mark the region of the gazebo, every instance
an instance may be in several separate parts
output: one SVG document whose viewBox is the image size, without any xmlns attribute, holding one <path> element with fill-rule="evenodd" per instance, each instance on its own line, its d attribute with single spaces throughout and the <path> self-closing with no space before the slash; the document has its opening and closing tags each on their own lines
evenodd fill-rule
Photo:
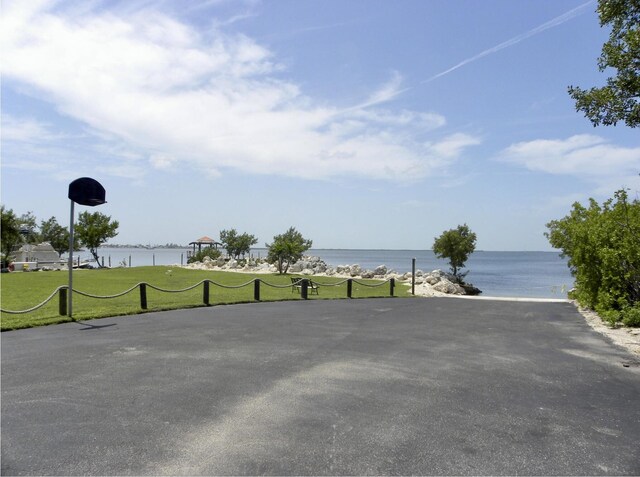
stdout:
<svg viewBox="0 0 640 477">
<path fill-rule="evenodd" d="M 196 252 L 196 245 L 198 248 L 198 252 L 201 252 L 203 245 L 212 248 L 217 249 L 219 245 L 223 245 L 207 236 L 204 236 L 188 244 L 193 246 L 193 254 L 197 253 Z"/>
</svg>

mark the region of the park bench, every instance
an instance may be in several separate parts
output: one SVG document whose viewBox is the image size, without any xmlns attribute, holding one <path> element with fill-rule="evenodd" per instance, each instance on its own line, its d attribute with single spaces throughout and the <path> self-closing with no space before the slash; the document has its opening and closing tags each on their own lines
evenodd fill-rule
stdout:
<svg viewBox="0 0 640 477">
<path fill-rule="evenodd" d="M 302 286 L 302 282 L 303 278 L 291 277 L 292 288 L 292 292 L 296 291 L 300 293 Z M 307 278 L 308 282 L 308 293 L 313 294 L 319 295 L 319 288 L 318 284 L 313 282 L 312 280 Z"/>
</svg>

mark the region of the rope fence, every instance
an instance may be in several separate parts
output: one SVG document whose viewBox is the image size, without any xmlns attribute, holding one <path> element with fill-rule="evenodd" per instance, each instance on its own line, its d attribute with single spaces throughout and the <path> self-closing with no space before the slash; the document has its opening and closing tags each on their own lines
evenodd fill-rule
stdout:
<svg viewBox="0 0 640 477">
<path fill-rule="evenodd" d="M 291 289 L 300 293 L 301 299 L 305 300 L 309 299 L 309 290 L 315 290 L 317 294 L 320 288 L 331 287 L 337 287 L 346 284 L 347 298 L 353 298 L 353 284 L 371 288 L 381 287 L 389 283 L 389 296 L 394 297 L 395 281 L 394 277 L 377 284 L 371 284 L 350 278 L 334 283 L 323 283 L 307 278 L 293 279 L 291 284 L 275 284 L 256 278 L 240 285 L 226 285 L 206 279 L 186 288 L 174 290 L 161 288 L 145 282 L 141 282 L 120 293 L 109 295 L 97 295 L 74 289 L 73 292 L 84 297 L 95 299 L 111 299 L 121 297 L 139 289 L 140 301 L 140 308 L 144 310 L 148 309 L 147 287 L 162 293 L 180 293 L 192 290 L 202 285 L 203 289 L 202 296 L 203 305 L 211 306 L 210 295 L 210 289 L 211 285 L 227 289 L 238 289 L 253 285 L 254 291 L 254 301 L 261 301 L 261 285 L 277 289 Z M 25 310 L 9 310 L 0 308 L 0 312 L 8 314 L 24 314 L 36 311 L 46 305 L 58 294 L 59 300 L 59 315 L 67 315 L 68 291 L 68 286 L 59 286 L 51 295 L 38 305 Z"/>
</svg>

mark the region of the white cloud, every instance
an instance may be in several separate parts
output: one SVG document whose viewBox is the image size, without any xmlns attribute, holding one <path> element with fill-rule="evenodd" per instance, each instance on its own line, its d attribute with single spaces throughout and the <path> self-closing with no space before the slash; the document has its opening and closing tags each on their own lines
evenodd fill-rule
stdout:
<svg viewBox="0 0 640 477">
<path fill-rule="evenodd" d="M 162 154 L 154 154 L 150 157 L 149 161 L 152 166 L 158 169 L 170 169 L 173 165 L 175 161 L 172 157 Z"/>
<path fill-rule="evenodd" d="M 61 137 L 50 130 L 50 126 L 32 118 L 17 118 L 7 114 L 3 113 L 1 117 L 1 123 L 0 132 L 3 141 L 39 142 L 58 138 Z"/>
<path fill-rule="evenodd" d="M 569 175 L 585 179 L 600 185 L 599 190 L 614 190 L 622 186 L 634 186 L 639 183 L 637 177 L 640 170 L 640 147 L 630 148 L 610 144 L 604 139 L 598 136 L 585 134 L 572 136 L 566 139 L 542 139 L 514 144 L 503 151 L 500 159 L 506 162 L 523 166 L 532 171 L 542 172 L 559 175 Z"/>
<path fill-rule="evenodd" d="M 434 155 L 445 158 L 451 158 L 459 156 L 464 149 L 471 146 L 480 144 L 480 139 L 474 136 L 462 133 L 455 133 L 445 138 L 441 141 L 433 144 L 428 144 L 428 146 Z"/>
<path fill-rule="evenodd" d="M 187 24 L 148 9 L 122 17 L 113 12 L 91 11 L 75 14 L 55 9 L 55 3 L 39 2 L 28 8 L 20 0 L 3 3 L 3 26 L 0 36 L 4 49 L 3 74 L 15 81 L 33 88 L 60 111 L 99 132 L 123 142 L 126 149 L 141 151 L 157 169 L 175 162 L 191 164 L 210 174 L 216 175 L 228 168 L 254 173 L 275 174 L 309 178 L 325 178 L 346 175 L 392 180 L 415 180 L 444 170 L 469 147 L 479 143 L 479 138 L 455 133 L 439 141 L 424 142 L 424 134 L 445 124 L 443 116 L 428 112 L 375 110 L 373 106 L 392 100 L 401 90 L 402 75 L 394 73 L 389 81 L 371 93 L 364 104 L 345 109 L 317 104 L 302 93 L 297 85 L 281 78 L 282 68 L 269 50 L 244 35 L 228 35 L 215 30 L 204 35 Z M 127 170 L 123 164 L 114 164 L 111 170 Z"/>
</svg>

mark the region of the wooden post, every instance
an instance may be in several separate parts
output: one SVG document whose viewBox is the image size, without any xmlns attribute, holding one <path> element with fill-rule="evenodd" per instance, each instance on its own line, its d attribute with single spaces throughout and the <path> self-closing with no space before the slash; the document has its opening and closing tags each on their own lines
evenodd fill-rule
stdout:
<svg viewBox="0 0 640 477">
<path fill-rule="evenodd" d="M 140 296 L 141 308 L 144 310 L 148 309 L 147 308 L 147 303 L 146 284 L 144 283 L 140 283 Z"/>
<path fill-rule="evenodd" d="M 301 282 L 301 295 L 302 299 L 308 299 L 308 293 L 309 281 L 307 278 L 303 278 Z"/>
<path fill-rule="evenodd" d="M 155 254 L 156 253 L 152 254 L 153 260 L 153 266 L 154 266 L 156 265 L 155 260 Z"/>
<path fill-rule="evenodd" d="M 256 301 L 260 301 L 260 282 L 261 280 L 256 278 L 255 280 L 254 278 L 254 300 Z"/>
<path fill-rule="evenodd" d="M 395 280 L 396 279 L 392 278 L 390 280 L 390 297 L 392 297 L 394 296 Z"/>
<path fill-rule="evenodd" d="M 181 253 L 181 266 L 183 266 L 183 263 L 184 253 Z"/>
<path fill-rule="evenodd" d="M 129 261 L 128 259 L 129 267 L 130 269 L 131 267 L 131 255 L 129 255 Z"/>
<path fill-rule="evenodd" d="M 59 291 L 59 313 L 62 317 L 67 315 L 67 288 L 60 288 Z"/>
<path fill-rule="evenodd" d="M 210 305 L 210 283 L 207 279 L 203 283 L 203 303 L 208 306 Z"/>
<path fill-rule="evenodd" d="M 352 298 L 352 289 L 353 281 L 350 277 L 347 282 L 347 296 L 348 298 Z"/>
</svg>

